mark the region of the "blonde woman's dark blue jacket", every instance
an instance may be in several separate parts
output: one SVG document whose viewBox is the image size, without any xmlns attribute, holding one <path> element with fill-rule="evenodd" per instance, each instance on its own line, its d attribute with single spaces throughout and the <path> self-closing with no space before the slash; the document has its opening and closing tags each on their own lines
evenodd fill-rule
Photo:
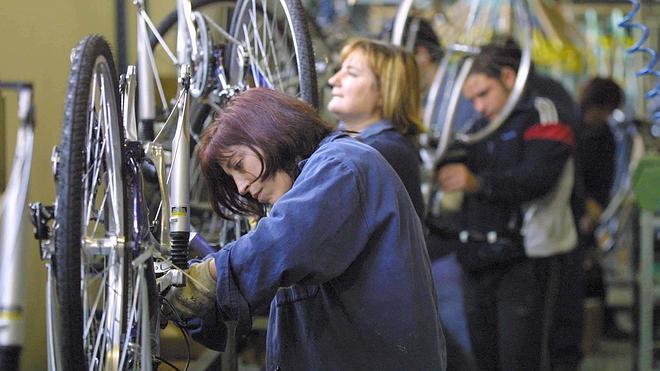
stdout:
<svg viewBox="0 0 660 371">
<path fill-rule="evenodd" d="M 420 169 L 421 161 L 418 151 L 411 139 L 403 135 L 394 127 L 392 123 L 386 120 L 382 120 L 369 126 L 359 133 L 358 138 L 363 142 L 376 149 L 388 162 L 399 176 L 403 183 L 411 199 L 419 217 L 423 220 L 424 214 L 424 203 L 421 191 Z"/>
<path fill-rule="evenodd" d="M 276 202 L 268 216 L 260 220 L 256 229 L 213 255 L 218 273 L 216 318 L 206 319 L 195 338 L 209 346 L 218 347 L 223 341 L 221 320 L 237 320 L 239 334 L 249 331 L 252 314 L 270 305 L 267 346 L 267 370 L 444 370 L 446 361 L 444 338 L 440 324 L 430 266 L 421 225 L 407 192 L 395 172 L 376 150 L 343 134 L 334 133 L 323 140 L 318 150 L 301 164 L 301 171 L 291 190 Z"/>
</svg>

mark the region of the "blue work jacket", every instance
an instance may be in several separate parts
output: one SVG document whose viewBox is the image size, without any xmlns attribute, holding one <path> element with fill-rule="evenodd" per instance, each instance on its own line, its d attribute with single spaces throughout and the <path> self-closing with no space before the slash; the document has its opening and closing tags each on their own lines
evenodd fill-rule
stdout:
<svg viewBox="0 0 660 371">
<path fill-rule="evenodd" d="M 420 172 L 421 160 L 417 149 L 411 139 L 405 136 L 401 133 L 387 120 L 380 120 L 361 131 L 358 136 L 360 140 L 374 148 L 385 158 L 399 176 L 407 190 L 420 219 L 424 218 L 424 203 L 421 191 L 421 185 Z"/>
<path fill-rule="evenodd" d="M 444 370 L 446 365 L 445 342 L 439 319 L 434 287 L 421 224 L 404 186 L 394 171 L 376 150 L 341 133 L 333 133 L 322 141 L 317 151 L 301 164 L 301 172 L 290 190 L 273 205 L 271 213 L 260 221 L 254 230 L 213 254 L 218 274 L 217 291 L 217 322 L 206 320 L 205 329 L 197 338 L 203 343 L 217 343 L 208 327 L 220 328 L 222 321 L 238 321 L 238 334 L 249 331 L 252 314 L 270 305 L 267 339 L 267 370 Z"/>
</svg>

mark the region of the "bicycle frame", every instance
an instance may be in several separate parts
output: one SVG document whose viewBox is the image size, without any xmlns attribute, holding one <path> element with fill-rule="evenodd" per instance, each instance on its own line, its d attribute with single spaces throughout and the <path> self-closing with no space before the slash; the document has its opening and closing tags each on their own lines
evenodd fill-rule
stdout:
<svg viewBox="0 0 660 371">
<path fill-rule="evenodd" d="M 152 50 L 150 46 L 147 27 L 150 28 L 170 57 L 175 65 L 179 66 L 179 90 L 176 102 L 172 108 L 171 112 L 160 133 L 163 133 L 176 117 L 176 130 L 172 145 L 173 151 L 170 171 L 165 182 L 163 171 L 164 167 L 161 148 L 157 145 L 161 140 L 161 134 L 157 135 L 152 144 L 147 147 L 147 156 L 156 164 L 160 164 L 158 174 L 163 203 L 161 209 L 161 226 L 168 229 L 160 232 L 161 245 L 170 249 L 173 263 L 180 268 L 187 268 L 187 254 L 190 231 L 190 187 L 189 183 L 190 163 L 190 143 L 189 139 L 190 125 L 189 115 L 190 99 L 190 64 L 193 56 L 198 53 L 195 38 L 195 32 L 192 20 L 191 4 L 189 0 L 176 0 L 177 17 L 185 22 L 177 22 L 177 55 L 175 59 L 145 11 L 143 1 L 135 0 L 138 11 L 137 41 L 138 49 L 137 81 L 140 88 L 138 105 L 140 109 L 137 119 L 131 115 L 126 122 L 126 138 L 130 141 L 138 141 L 136 123 L 144 124 L 153 122 L 155 118 L 155 98 L 153 93 L 154 81 L 158 84 L 159 91 L 162 95 L 162 87 L 159 80 Z M 124 101 L 125 112 L 134 108 L 134 88 L 129 87 L 129 95 Z M 169 188 L 169 193 L 163 193 L 166 184 Z M 190 55 L 186 49 L 187 43 L 191 50 Z M 168 106 L 163 101 L 163 107 Z"/>
<path fill-rule="evenodd" d="M 145 156 L 155 165 L 161 201 L 159 209 L 160 217 L 159 242 L 155 241 L 154 236 L 141 236 L 140 229 L 126 232 L 134 234 L 132 240 L 138 242 L 151 238 L 142 254 L 133 260 L 132 264 L 138 271 L 137 281 L 134 286 L 141 290 L 147 290 L 145 272 L 146 264 L 152 264 L 152 257 L 163 258 L 163 253 L 169 252 L 171 260 L 155 264 L 154 271 L 161 276 L 156 279 L 158 293 L 173 285 L 178 286 L 186 284 L 184 270 L 188 265 L 189 240 L 191 235 L 190 202 L 190 144 L 191 62 L 198 52 L 195 40 L 195 29 L 193 24 L 190 0 L 176 0 L 177 18 L 185 21 L 177 23 L 176 58 L 171 52 L 144 10 L 142 0 L 135 0 L 138 10 L 138 67 L 130 66 L 120 85 L 125 136 L 128 143 L 126 176 L 130 201 L 134 203 L 132 220 L 142 220 L 142 199 L 140 159 Z M 153 140 L 143 143 L 138 136 L 138 125 L 152 125 L 156 119 L 154 88 L 155 81 L 164 106 L 167 107 L 148 35 L 148 27 L 179 70 L 177 97 L 162 127 Z M 152 353 L 160 350 L 160 321 L 158 313 L 152 323 L 142 320 L 141 363 L 144 369 L 150 370 Z M 171 143 L 172 152 L 168 162 L 166 156 L 164 135 L 174 124 L 176 128 Z M 140 313 L 131 310 L 131 315 L 139 315 L 143 318 L 149 318 L 147 295 L 141 295 Z M 136 83 L 140 88 L 138 105 L 140 109 L 137 116 L 134 109 L 136 100 Z M 137 308 L 136 295 L 130 308 Z M 124 364 L 125 355 L 121 354 L 120 367 Z M 223 89 L 227 88 L 226 83 L 221 79 Z M 157 220 L 149 220 L 153 226 Z"/>
<path fill-rule="evenodd" d="M 190 116 L 191 95 L 196 96 L 192 86 L 191 65 L 203 54 L 195 41 L 196 33 L 190 0 L 176 0 L 177 18 L 185 21 L 177 23 L 176 56 L 168 47 L 144 9 L 143 0 L 134 0 L 138 9 L 137 42 L 138 48 L 137 69 L 131 68 L 126 79 L 128 84 L 124 99 L 124 124 L 127 141 L 138 141 L 138 125 L 152 125 L 156 119 L 156 100 L 154 91 L 158 91 L 163 107 L 167 107 L 162 86 L 159 78 L 154 55 L 150 42 L 149 33 L 153 35 L 174 65 L 179 66 L 179 82 L 176 102 L 169 110 L 169 115 L 155 139 L 146 144 L 145 155 L 155 164 L 162 201 L 160 209 L 160 246 L 170 250 L 173 265 L 184 270 L 187 266 L 187 257 L 188 243 L 191 238 L 190 168 L 190 135 L 191 131 Z M 219 85 L 217 94 L 220 99 L 225 99 L 245 87 L 229 85 L 222 69 L 217 75 Z M 230 42 L 237 44 L 242 58 L 254 58 L 254 54 L 243 49 L 240 42 L 211 20 L 205 19 Z M 172 151 L 171 162 L 164 151 L 164 134 L 172 125 L 176 125 L 175 134 L 171 144 Z M 274 87 L 264 71 L 257 71 L 255 75 L 263 86 Z M 135 87 L 129 86 L 136 82 L 139 89 L 138 96 L 139 110 L 136 115 L 134 111 Z M 242 81 L 246 71 L 241 68 L 238 81 Z M 170 166 L 170 171 L 165 177 L 165 169 Z"/>
<path fill-rule="evenodd" d="M 18 129 L 14 159 L 8 184 L 0 202 L 0 293 L 0 360 L 0 365 L 3 369 L 18 370 L 19 357 L 25 338 L 24 306 L 25 302 L 25 281 L 22 277 L 26 252 L 22 234 L 26 214 L 27 198 L 34 140 L 34 124 L 32 98 L 34 92 L 30 83 L 18 82 L 14 83 L 0 82 L 0 89 L 12 89 L 18 92 L 18 116 L 21 124 Z"/>
</svg>

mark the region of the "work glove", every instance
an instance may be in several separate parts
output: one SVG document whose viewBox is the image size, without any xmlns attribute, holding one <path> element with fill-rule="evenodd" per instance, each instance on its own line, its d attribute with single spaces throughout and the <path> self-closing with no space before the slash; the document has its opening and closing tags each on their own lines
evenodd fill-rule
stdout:
<svg viewBox="0 0 660 371">
<path fill-rule="evenodd" d="M 186 285 L 182 287 L 172 287 L 165 297 L 167 301 L 176 312 L 166 316 L 172 319 L 177 319 L 188 320 L 192 318 L 203 316 L 215 308 L 216 292 L 216 280 L 211 277 L 209 264 L 214 264 L 214 259 L 208 259 L 198 263 L 194 263 L 185 271 L 186 281 Z"/>
</svg>

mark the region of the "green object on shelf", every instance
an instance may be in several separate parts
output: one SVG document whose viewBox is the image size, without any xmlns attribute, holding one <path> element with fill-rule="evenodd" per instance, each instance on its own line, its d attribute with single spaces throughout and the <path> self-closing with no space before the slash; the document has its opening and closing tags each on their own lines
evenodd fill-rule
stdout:
<svg viewBox="0 0 660 371">
<path fill-rule="evenodd" d="M 660 263 L 656 262 L 654 262 L 653 267 L 653 276 L 655 284 L 656 285 L 660 285 Z"/>
<path fill-rule="evenodd" d="M 633 188 L 637 202 L 642 209 L 653 212 L 660 209 L 660 155 L 654 154 L 644 156 L 639 162 L 633 174 L 632 181 Z"/>
</svg>

